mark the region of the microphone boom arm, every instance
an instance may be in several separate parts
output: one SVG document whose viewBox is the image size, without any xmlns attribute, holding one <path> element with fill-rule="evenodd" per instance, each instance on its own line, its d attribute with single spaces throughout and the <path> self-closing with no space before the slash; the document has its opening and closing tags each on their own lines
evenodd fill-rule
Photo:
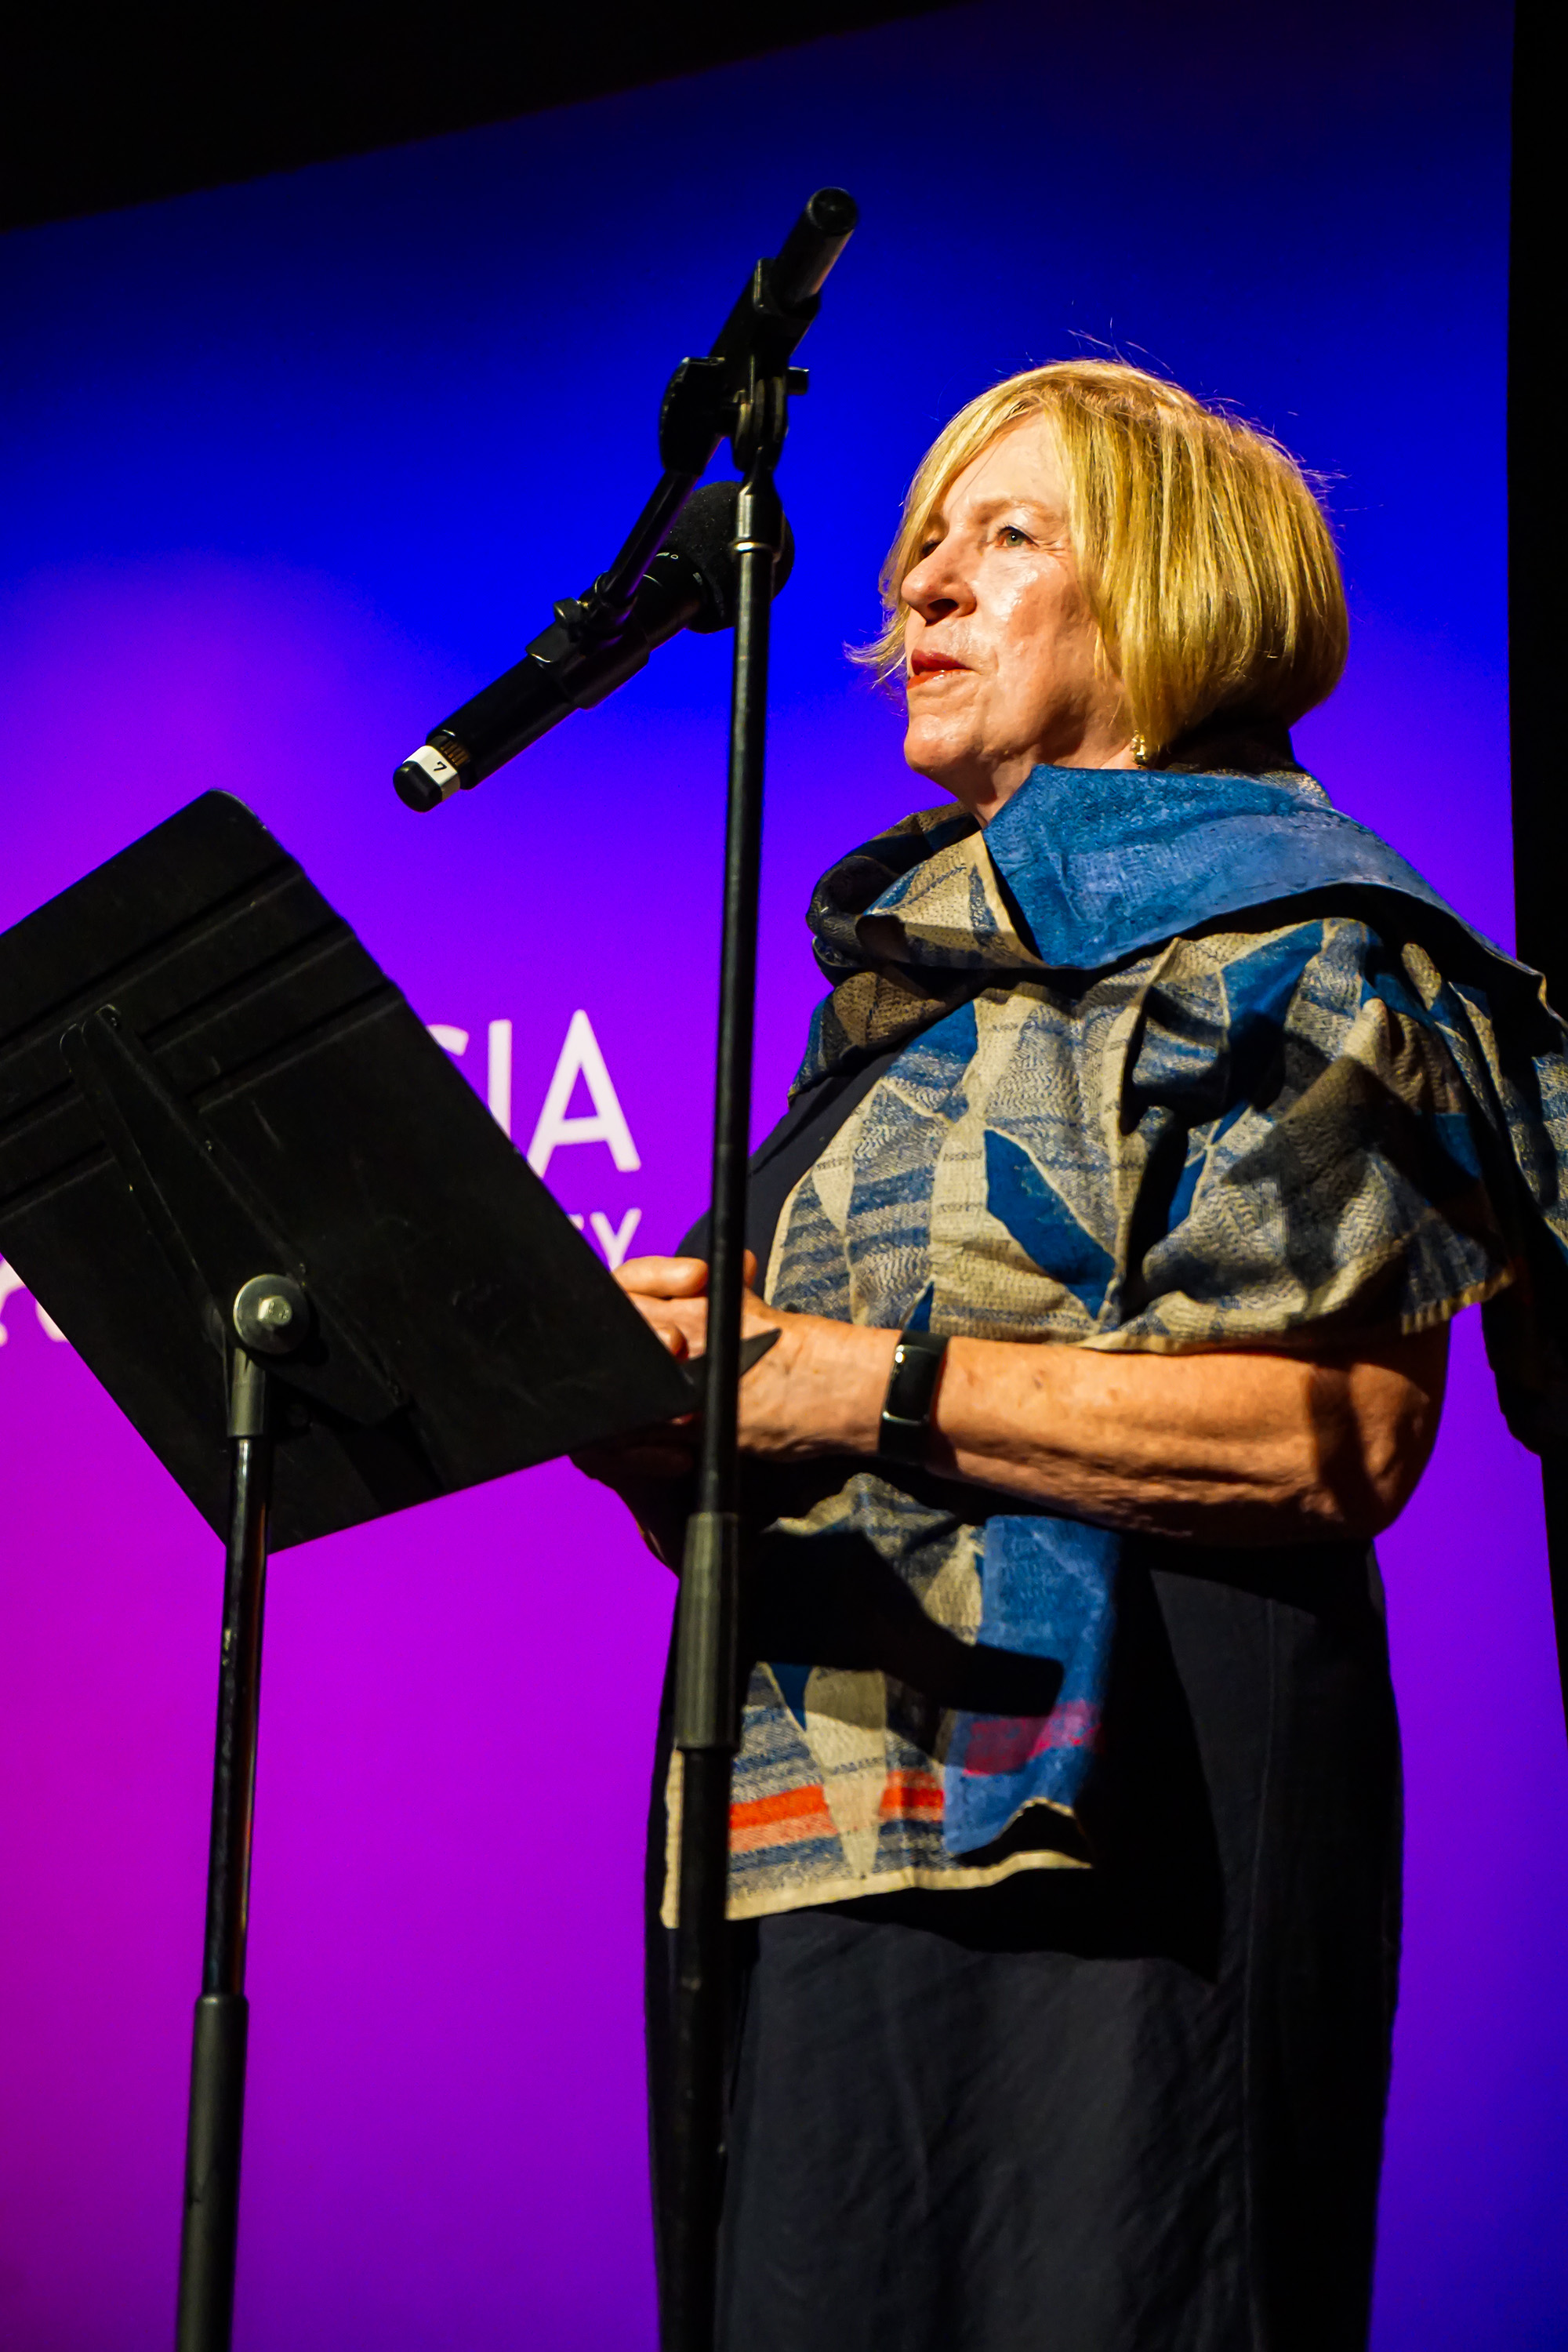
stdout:
<svg viewBox="0 0 1568 2352">
<path fill-rule="evenodd" d="M 443 721 L 395 772 L 395 787 L 407 805 L 425 813 L 488 777 L 575 709 L 593 707 L 641 667 L 654 648 L 689 624 L 701 598 L 682 612 L 679 592 L 649 597 L 649 575 L 686 504 L 725 436 L 743 474 L 760 449 L 782 443 L 787 396 L 807 391 L 807 373 L 791 364 L 793 353 L 820 308 L 821 287 L 856 225 L 856 206 L 845 191 L 825 188 L 812 196 L 773 259 L 760 259 L 707 357 L 683 360 L 671 376 L 661 404 L 658 439 L 663 475 L 612 563 L 582 596 L 557 601 L 552 624 L 530 644 L 522 660 Z"/>
</svg>

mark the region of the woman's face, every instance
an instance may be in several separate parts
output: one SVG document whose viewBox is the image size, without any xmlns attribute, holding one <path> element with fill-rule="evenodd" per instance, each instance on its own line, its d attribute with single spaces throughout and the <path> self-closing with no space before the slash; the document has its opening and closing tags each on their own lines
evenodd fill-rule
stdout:
<svg viewBox="0 0 1568 2352">
<path fill-rule="evenodd" d="M 1117 679 L 1096 671 L 1096 629 L 1080 589 L 1068 529 L 1066 487 L 1049 420 L 1037 415 L 1007 427 L 954 478 L 900 592 L 907 612 L 905 662 L 909 718 L 904 753 L 911 768 L 943 787 L 983 821 L 996 812 L 1037 764 L 1130 768 L 1134 762 Z"/>
</svg>

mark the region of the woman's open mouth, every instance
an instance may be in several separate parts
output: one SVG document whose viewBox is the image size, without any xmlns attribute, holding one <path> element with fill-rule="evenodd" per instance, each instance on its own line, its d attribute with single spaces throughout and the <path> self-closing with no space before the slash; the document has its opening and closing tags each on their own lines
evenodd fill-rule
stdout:
<svg viewBox="0 0 1568 2352">
<path fill-rule="evenodd" d="M 910 667 L 910 681 L 921 677 L 946 672 L 964 671 L 969 666 L 948 655 L 926 649 L 919 649 L 912 654 Z"/>
</svg>

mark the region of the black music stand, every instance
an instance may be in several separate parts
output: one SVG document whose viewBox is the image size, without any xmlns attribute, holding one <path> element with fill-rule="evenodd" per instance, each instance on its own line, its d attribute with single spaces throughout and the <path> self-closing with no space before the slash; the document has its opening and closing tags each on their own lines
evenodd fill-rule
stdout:
<svg viewBox="0 0 1568 2352">
<path fill-rule="evenodd" d="M 226 2352 L 231 2339 L 247 2005 L 243 1995 L 264 1580 L 268 1552 L 500 1475 L 690 1409 L 693 1389 L 407 1004 L 288 854 L 240 803 L 211 792 L 0 937 L 0 1249 L 227 1546 L 203 1984 L 195 2010 L 177 2331 L 178 2352 Z"/>
</svg>

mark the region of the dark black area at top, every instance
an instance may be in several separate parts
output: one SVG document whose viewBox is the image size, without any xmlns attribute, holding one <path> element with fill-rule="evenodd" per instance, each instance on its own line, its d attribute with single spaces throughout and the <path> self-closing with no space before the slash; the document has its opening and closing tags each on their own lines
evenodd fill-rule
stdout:
<svg viewBox="0 0 1568 2352">
<path fill-rule="evenodd" d="M 551 9 L 495 0 L 398 0 L 381 7 L 361 0 L 237 0 L 131 6 L 80 0 L 48 8 L 35 0 L 7 29 L 5 140 L 0 142 L 0 229 L 87 214 L 495 122 L 917 14 L 933 3 L 923 0 L 798 0 L 786 11 L 717 8 L 700 0 Z M 741 154 L 715 154 L 716 207 L 727 172 L 745 167 Z"/>
</svg>

